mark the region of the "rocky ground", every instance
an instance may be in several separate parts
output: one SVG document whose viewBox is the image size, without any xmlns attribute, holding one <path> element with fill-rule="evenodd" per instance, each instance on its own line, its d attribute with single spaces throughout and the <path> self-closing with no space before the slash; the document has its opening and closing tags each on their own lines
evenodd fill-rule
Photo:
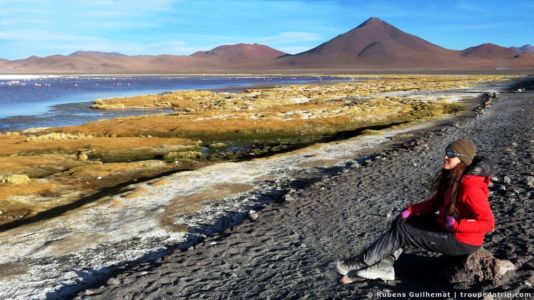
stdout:
<svg viewBox="0 0 534 300">
<path fill-rule="evenodd" d="M 256 220 L 249 220 L 208 237 L 199 244 L 186 250 L 177 249 L 169 255 L 152 262 L 147 262 L 125 269 L 100 286 L 80 292 L 76 298 L 176 299 L 180 298 L 380 298 L 380 293 L 441 292 L 452 291 L 475 294 L 462 294 L 478 298 L 480 292 L 534 293 L 533 227 L 531 222 L 534 196 L 534 132 L 534 91 L 532 83 L 521 93 L 502 93 L 492 105 L 472 118 L 466 118 L 450 125 L 421 131 L 411 143 L 389 145 L 379 150 L 379 158 L 363 165 L 353 164 L 343 169 L 337 169 L 317 182 L 295 182 L 283 201 L 274 202 L 259 212 Z M 436 275 L 439 268 L 439 258 L 424 252 L 408 251 L 396 262 L 397 280 L 392 282 L 372 281 L 361 281 L 348 285 L 342 285 L 332 266 L 333 261 L 356 254 L 387 228 L 399 210 L 409 203 L 429 196 L 426 184 L 439 167 L 445 145 L 460 137 L 472 138 L 478 146 L 480 154 L 490 157 L 496 163 L 490 201 L 496 220 L 495 231 L 486 237 L 485 247 L 497 257 L 511 260 L 518 269 L 509 273 L 499 282 L 480 282 L 472 285 L 452 284 Z"/>
<path fill-rule="evenodd" d="M 77 297 L 106 299 L 117 298 L 169 298 L 353 298 L 380 297 L 380 293 L 394 293 L 459 291 L 476 293 L 482 291 L 505 292 L 533 292 L 534 276 L 533 245 L 534 233 L 531 223 L 533 193 L 534 123 L 534 98 L 532 85 L 525 93 L 500 93 L 499 99 L 475 118 L 466 118 L 449 125 L 419 132 L 413 141 L 405 144 L 391 144 L 379 149 L 370 149 L 381 155 L 371 161 L 361 164 L 352 163 L 345 168 L 324 169 L 325 178 L 294 181 L 282 201 L 278 201 L 266 206 L 249 220 L 209 236 L 198 244 L 183 251 L 180 246 L 163 258 L 134 265 L 115 274 L 100 286 L 79 292 Z M 439 259 L 433 255 L 409 250 L 396 264 L 397 280 L 392 282 L 362 281 L 342 286 L 331 265 L 334 260 L 356 254 L 388 227 L 398 211 L 409 203 L 428 197 L 427 182 L 440 166 L 444 147 L 459 136 L 474 139 L 481 152 L 495 162 L 496 171 L 490 200 L 496 219 L 496 230 L 487 236 L 485 247 L 497 257 L 511 260 L 518 267 L 497 283 L 483 282 L 472 285 L 452 284 L 436 276 Z M 47 295 L 51 298 L 71 296 L 77 289 L 72 287 Z"/>
</svg>

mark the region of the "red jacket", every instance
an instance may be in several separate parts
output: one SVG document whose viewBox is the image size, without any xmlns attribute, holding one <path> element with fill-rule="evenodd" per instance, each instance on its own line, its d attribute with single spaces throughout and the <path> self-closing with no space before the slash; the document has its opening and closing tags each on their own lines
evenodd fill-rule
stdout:
<svg viewBox="0 0 534 300">
<path fill-rule="evenodd" d="M 488 191 L 489 177 L 470 175 L 465 175 L 462 179 L 462 183 L 459 192 L 459 196 L 456 205 L 458 215 L 456 220 L 457 222 L 453 229 L 456 239 L 463 243 L 475 246 L 482 246 L 485 233 L 493 230 L 495 223 L 494 218 L 488 200 Z M 448 189 L 444 196 L 444 203 L 439 203 L 437 197 L 435 196 L 425 201 L 412 205 L 407 208 L 413 215 L 419 215 L 432 214 L 439 210 L 439 215 L 436 221 L 440 227 L 445 228 L 445 222 L 450 201 L 450 194 Z"/>
</svg>

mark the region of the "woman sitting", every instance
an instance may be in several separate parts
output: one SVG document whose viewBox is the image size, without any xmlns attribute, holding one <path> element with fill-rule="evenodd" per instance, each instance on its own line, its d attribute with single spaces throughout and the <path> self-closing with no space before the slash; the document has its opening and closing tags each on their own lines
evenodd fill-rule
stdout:
<svg viewBox="0 0 534 300">
<path fill-rule="evenodd" d="M 400 213 L 388 230 L 356 257 L 336 263 L 336 270 L 343 275 L 342 283 L 352 283 L 356 276 L 368 279 L 394 280 L 395 276 L 393 264 L 405 248 L 411 247 L 451 255 L 465 255 L 475 252 L 483 243 L 484 235 L 494 229 L 494 218 L 488 200 L 488 186 L 492 170 L 491 161 L 482 157 L 476 157 L 476 147 L 473 142 L 461 138 L 447 146 L 441 171 L 434 181 L 433 186 L 434 196 L 428 200 L 409 206 Z"/>
</svg>

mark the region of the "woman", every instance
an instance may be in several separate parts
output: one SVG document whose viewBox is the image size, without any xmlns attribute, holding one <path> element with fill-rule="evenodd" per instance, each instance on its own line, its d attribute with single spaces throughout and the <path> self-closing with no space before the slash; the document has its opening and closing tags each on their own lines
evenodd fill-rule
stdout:
<svg viewBox="0 0 534 300">
<path fill-rule="evenodd" d="M 402 211 L 393 223 L 390 228 L 357 257 L 336 263 L 336 270 L 344 276 L 341 283 L 350 283 L 354 281 L 354 276 L 370 279 L 394 280 L 394 272 L 393 263 L 406 247 L 412 247 L 450 255 L 466 255 L 474 252 L 482 245 L 485 233 L 494 229 L 494 218 L 488 200 L 488 186 L 492 169 L 491 162 L 483 157 L 476 157 L 476 146 L 470 140 L 460 139 L 447 146 L 441 172 L 437 175 L 433 185 L 433 197 L 425 201 L 411 205 Z"/>
</svg>

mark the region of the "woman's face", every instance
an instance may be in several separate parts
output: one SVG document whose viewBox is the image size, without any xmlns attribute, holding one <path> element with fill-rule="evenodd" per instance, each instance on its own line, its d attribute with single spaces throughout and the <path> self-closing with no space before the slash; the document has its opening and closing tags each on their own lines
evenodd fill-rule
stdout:
<svg viewBox="0 0 534 300">
<path fill-rule="evenodd" d="M 458 157 L 455 157 L 451 158 L 446 155 L 444 157 L 443 165 L 443 169 L 447 170 L 451 170 L 455 168 L 461 161 Z"/>
</svg>

